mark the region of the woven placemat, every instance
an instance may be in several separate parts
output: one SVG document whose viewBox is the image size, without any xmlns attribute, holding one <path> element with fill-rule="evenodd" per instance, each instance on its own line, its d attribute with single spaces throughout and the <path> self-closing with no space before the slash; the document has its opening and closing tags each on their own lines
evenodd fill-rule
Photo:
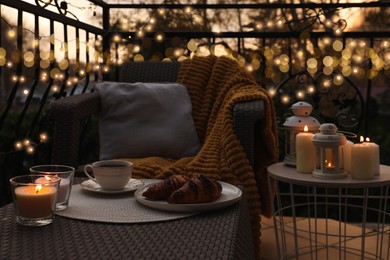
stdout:
<svg viewBox="0 0 390 260">
<path fill-rule="evenodd" d="M 85 190 L 79 185 L 74 185 L 72 188 L 71 195 L 69 201 L 69 205 L 67 209 L 56 213 L 59 216 L 83 220 L 113 223 L 138 223 L 164 221 L 182 218 L 190 216 L 198 213 L 190 213 L 172 212 L 156 210 L 145 206 L 136 201 L 134 197 L 134 193 L 112 194 L 100 194 Z"/>
</svg>

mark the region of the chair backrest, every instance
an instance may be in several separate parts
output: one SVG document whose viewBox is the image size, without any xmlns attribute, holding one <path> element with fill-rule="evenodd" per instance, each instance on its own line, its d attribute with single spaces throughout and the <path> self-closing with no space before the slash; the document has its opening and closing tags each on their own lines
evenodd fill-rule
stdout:
<svg viewBox="0 0 390 260">
<path fill-rule="evenodd" d="M 177 78 L 180 68 L 180 62 L 148 62 L 129 62 L 122 65 L 120 71 L 119 78 L 119 82 L 176 82 Z"/>
</svg>

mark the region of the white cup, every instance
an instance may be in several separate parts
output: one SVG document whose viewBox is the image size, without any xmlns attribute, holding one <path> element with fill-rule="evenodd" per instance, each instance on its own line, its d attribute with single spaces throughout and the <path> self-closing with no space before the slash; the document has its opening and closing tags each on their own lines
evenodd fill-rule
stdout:
<svg viewBox="0 0 390 260">
<path fill-rule="evenodd" d="M 87 176 L 89 178 L 99 184 L 104 190 L 108 190 L 115 191 L 122 190 L 130 180 L 132 173 L 132 169 L 133 165 L 131 162 L 120 160 L 102 160 L 89 164 L 84 167 L 84 172 Z M 89 174 L 93 172 L 94 178 Z"/>
</svg>

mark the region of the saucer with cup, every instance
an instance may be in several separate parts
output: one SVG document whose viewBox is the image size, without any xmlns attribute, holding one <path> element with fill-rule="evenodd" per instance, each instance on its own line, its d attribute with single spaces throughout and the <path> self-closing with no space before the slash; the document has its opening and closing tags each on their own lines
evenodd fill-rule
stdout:
<svg viewBox="0 0 390 260">
<path fill-rule="evenodd" d="M 89 179 L 89 180 L 82 182 L 81 185 L 85 190 L 101 193 L 119 193 L 133 191 L 143 186 L 143 183 L 139 180 L 131 178 L 133 165 L 131 162 L 122 160 L 102 160 L 100 161 L 96 161 L 91 164 L 87 164 L 84 168 L 84 173 Z"/>
</svg>

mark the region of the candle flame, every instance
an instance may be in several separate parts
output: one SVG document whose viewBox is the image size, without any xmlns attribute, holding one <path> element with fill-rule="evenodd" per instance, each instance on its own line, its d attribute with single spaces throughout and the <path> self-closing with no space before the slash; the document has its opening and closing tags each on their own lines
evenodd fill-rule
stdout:
<svg viewBox="0 0 390 260">
<path fill-rule="evenodd" d="M 370 142 L 370 138 L 368 137 L 366 137 L 366 142 Z"/>
<path fill-rule="evenodd" d="M 37 185 L 35 189 L 36 191 L 36 193 L 37 195 L 42 188 L 42 185 Z"/>
<path fill-rule="evenodd" d="M 304 127 L 304 132 L 308 132 L 308 126 L 306 124 Z"/>
<path fill-rule="evenodd" d="M 363 142 L 364 141 L 364 137 L 362 136 L 360 136 L 360 142 Z"/>
<path fill-rule="evenodd" d="M 325 163 L 327 168 L 331 168 L 333 166 L 332 163 L 333 162 L 328 162 L 328 160 L 325 160 Z"/>
</svg>

